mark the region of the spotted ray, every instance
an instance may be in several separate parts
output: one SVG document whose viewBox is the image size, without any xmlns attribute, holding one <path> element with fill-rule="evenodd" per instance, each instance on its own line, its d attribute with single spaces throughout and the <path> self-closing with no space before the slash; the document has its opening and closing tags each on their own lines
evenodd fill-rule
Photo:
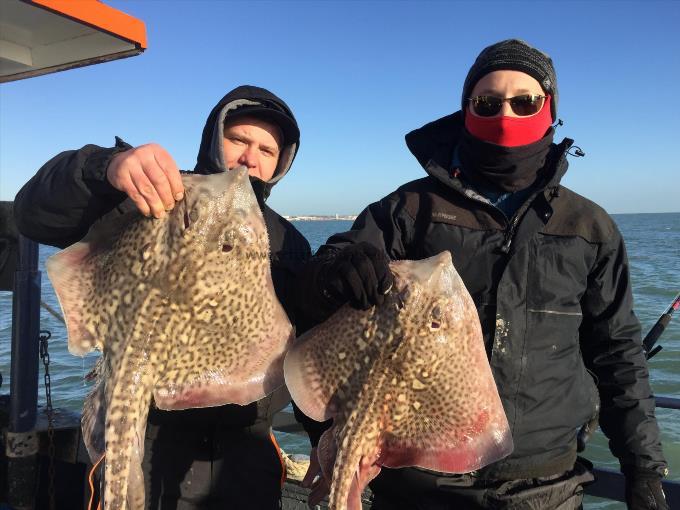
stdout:
<svg viewBox="0 0 680 510">
<path fill-rule="evenodd" d="M 449 251 L 421 261 L 397 261 L 390 264 L 396 281 L 384 304 L 364 311 L 345 306 L 323 323 L 304 334 L 285 356 L 284 371 L 287 385 L 296 403 L 308 416 L 319 421 L 333 418 L 333 427 L 323 434 L 318 449 L 319 459 L 325 476 L 332 479 L 329 508 L 360 510 L 360 492 L 384 465 L 392 468 L 416 466 L 443 472 L 460 473 L 472 471 L 508 455 L 512 450 L 512 441 L 507 422 L 485 353 L 480 324 L 474 303 L 453 266 Z"/>
<path fill-rule="evenodd" d="M 94 224 L 86 238 L 48 259 L 47 270 L 65 315 L 70 353 L 82 355 L 96 348 L 103 353 L 98 366 L 98 384 L 85 402 L 82 421 L 84 437 L 93 463 L 106 451 L 104 500 L 106 510 L 144 509 L 144 488 L 141 465 L 148 408 L 153 397 L 156 406 L 168 410 L 213 406 L 228 403 L 245 404 L 256 401 L 283 384 L 283 356 L 293 335 L 291 326 L 275 294 L 270 272 L 268 239 L 264 220 L 251 187 L 245 166 L 222 174 L 183 176 L 186 197 L 162 220 L 146 218 L 137 212 L 111 214 Z"/>
</svg>

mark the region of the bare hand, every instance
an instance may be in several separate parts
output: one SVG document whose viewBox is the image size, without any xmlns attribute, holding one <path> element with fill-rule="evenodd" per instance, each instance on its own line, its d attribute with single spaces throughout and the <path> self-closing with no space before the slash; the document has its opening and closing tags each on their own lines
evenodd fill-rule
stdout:
<svg viewBox="0 0 680 510">
<path fill-rule="evenodd" d="M 107 178 L 113 187 L 127 194 L 146 217 L 152 215 L 157 218 L 165 217 L 165 211 L 173 208 L 175 203 L 184 197 L 184 189 L 178 167 L 168 152 L 160 145 L 152 143 L 140 146 L 117 154 L 112 158 L 106 171 Z"/>
<path fill-rule="evenodd" d="M 313 508 L 325 498 L 330 493 L 330 481 L 326 479 L 323 475 L 318 458 L 316 446 L 310 451 L 310 464 L 306 473 L 301 483 L 302 488 L 303 487 L 312 489 L 308 498 L 308 504 L 309 508 Z"/>
</svg>

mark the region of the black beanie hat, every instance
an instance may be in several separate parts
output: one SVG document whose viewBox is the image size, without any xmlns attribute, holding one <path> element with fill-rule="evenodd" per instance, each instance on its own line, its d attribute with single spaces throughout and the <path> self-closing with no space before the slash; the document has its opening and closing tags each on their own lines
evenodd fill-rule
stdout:
<svg viewBox="0 0 680 510">
<path fill-rule="evenodd" d="M 468 98 L 475 85 L 484 75 L 497 70 L 514 70 L 523 72 L 535 78 L 541 85 L 544 91 L 551 96 L 551 112 L 553 121 L 555 122 L 557 113 L 558 93 L 556 79 L 556 75 L 551 58 L 546 54 L 521 40 L 515 39 L 509 39 L 494 44 L 484 49 L 478 56 L 468 73 L 464 83 L 462 98 L 462 109 L 465 113 Z"/>
</svg>

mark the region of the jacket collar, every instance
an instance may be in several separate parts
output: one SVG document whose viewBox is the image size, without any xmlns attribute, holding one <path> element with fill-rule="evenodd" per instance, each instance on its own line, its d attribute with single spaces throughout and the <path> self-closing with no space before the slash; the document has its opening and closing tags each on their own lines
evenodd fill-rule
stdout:
<svg viewBox="0 0 680 510">
<path fill-rule="evenodd" d="M 440 118 L 412 131 L 405 136 L 407 147 L 416 158 L 429 176 L 449 187 L 472 198 L 479 198 L 478 194 L 459 179 L 457 169 L 451 168 L 454 152 L 462 134 L 464 127 L 462 111 Z M 573 140 L 566 138 L 561 143 L 553 145 L 550 157 L 550 163 L 551 167 L 540 184 L 538 190 L 557 187 L 568 168 L 566 157 L 569 147 L 573 144 Z"/>
</svg>

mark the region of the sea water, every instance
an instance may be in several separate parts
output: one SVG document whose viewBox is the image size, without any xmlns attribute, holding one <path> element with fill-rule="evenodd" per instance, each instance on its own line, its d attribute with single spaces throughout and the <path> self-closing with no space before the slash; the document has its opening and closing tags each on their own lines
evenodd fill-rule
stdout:
<svg viewBox="0 0 680 510">
<path fill-rule="evenodd" d="M 642 324 L 643 334 L 649 331 L 680 289 L 680 213 L 630 214 L 613 216 L 625 240 L 630 262 L 636 313 Z M 53 406 L 79 411 L 90 384 L 84 378 L 92 368 L 97 356 L 93 353 L 81 359 L 68 354 L 65 328 L 59 320 L 41 309 L 41 329 L 50 331 L 52 335 L 49 345 Z M 654 394 L 680 398 L 680 315 L 670 323 L 660 340 L 663 350 L 650 361 L 650 378 Z M 657 415 L 662 437 L 664 451 L 670 467 L 669 479 L 680 480 L 680 411 L 657 409 Z M 0 292 L 0 373 L 4 378 L 0 393 L 9 393 L 9 367 L 11 332 L 11 292 Z M 352 226 L 350 221 L 299 221 L 294 224 L 308 239 L 314 251 L 333 233 L 346 231 Z M 589 443 L 583 455 L 599 466 L 618 469 L 618 462 L 609 451 L 606 438 L 598 431 Z M 56 296 L 44 270 L 44 263 L 47 257 L 58 250 L 41 245 L 39 264 L 42 271 L 42 299 L 54 309 L 60 310 Z M 304 435 L 277 433 L 281 447 L 289 453 L 309 453 L 309 443 Z M 624 510 L 626 505 L 588 497 L 585 508 L 595 510 Z M 44 404 L 43 372 L 41 365 L 39 395 L 39 403 Z"/>
</svg>

